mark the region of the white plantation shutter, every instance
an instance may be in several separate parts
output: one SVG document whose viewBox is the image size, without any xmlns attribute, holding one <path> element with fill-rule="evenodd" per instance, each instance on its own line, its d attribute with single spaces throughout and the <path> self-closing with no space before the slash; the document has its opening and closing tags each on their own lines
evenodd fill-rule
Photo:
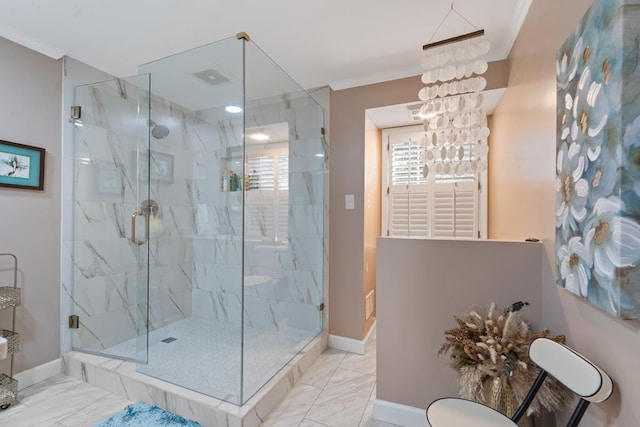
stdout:
<svg viewBox="0 0 640 427">
<path fill-rule="evenodd" d="M 409 236 L 425 237 L 429 237 L 429 209 L 430 205 L 429 200 L 429 194 L 425 188 L 415 188 L 418 187 L 424 187 L 422 186 L 412 186 L 409 196 L 410 207 L 409 216 Z"/>
<path fill-rule="evenodd" d="M 477 184 L 473 182 L 460 182 L 456 183 L 435 183 L 433 186 L 433 226 L 432 237 L 439 237 L 473 238 L 477 237 L 478 228 L 477 195 Z"/>
<path fill-rule="evenodd" d="M 454 217 L 455 219 L 454 232 L 456 238 L 476 238 L 478 234 L 478 192 L 476 183 L 458 183 L 455 193 Z"/>
<path fill-rule="evenodd" d="M 426 185 L 407 186 L 394 186 L 389 193 L 391 211 L 389 233 L 392 236 L 429 237 L 429 193 Z"/>
<path fill-rule="evenodd" d="M 424 163 L 421 159 L 424 149 L 421 141 L 408 139 L 407 141 L 399 141 L 390 145 L 391 186 L 404 185 L 426 184 L 428 179 L 423 176 L 423 169 Z"/>
<path fill-rule="evenodd" d="M 389 235 L 396 236 L 429 237 L 429 193 L 427 181 L 422 172 L 424 164 L 421 159 L 424 152 L 424 147 L 420 139 L 408 137 L 396 140 L 389 144 L 389 159 L 390 175 L 389 198 L 390 210 Z"/>
<path fill-rule="evenodd" d="M 283 154 L 281 149 L 274 153 L 263 152 L 258 154 L 247 153 L 246 169 L 248 174 L 248 188 L 245 196 L 246 210 L 245 225 L 247 236 L 251 238 L 259 238 L 282 239 L 288 237 L 288 192 L 289 160 L 288 153 Z"/>
<path fill-rule="evenodd" d="M 273 156 L 259 155 L 261 156 L 249 157 L 247 159 L 246 169 L 248 172 L 249 190 L 259 189 L 262 190 L 273 190 L 275 187 L 275 164 Z"/>
<path fill-rule="evenodd" d="M 389 193 L 389 204 L 391 213 L 389 223 L 389 236 L 409 236 L 409 193 L 399 191 Z"/>
<path fill-rule="evenodd" d="M 432 237 L 440 238 L 441 237 L 455 237 L 454 230 L 455 230 L 454 217 L 455 198 L 452 186 L 451 184 L 438 184 L 433 193 L 433 220 Z"/>
<path fill-rule="evenodd" d="M 386 211 L 388 236 L 432 237 L 437 238 L 477 238 L 479 227 L 479 200 L 477 178 L 473 175 L 458 176 L 448 175 L 438 175 L 430 182 L 428 178 L 423 176 L 425 146 L 422 138 L 424 131 L 410 131 L 402 132 L 395 131 L 383 139 L 387 142 L 386 175 L 387 184 Z"/>
<path fill-rule="evenodd" d="M 284 154 L 277 156 L 277 166 L 278 172 L 277 176 L 278 186 L 277 185 L 278 190 L 288 190 L 289 186 L 289 158 L 288 154 Z"/>
<path fill-rule="evenodd" d="M 275 235 L 274 237 L 278 239 L 283 239 L 288 237 L 288 190 L 277 190 L 277 206 L 275 223 L 276 225 Z"/>
</svg>

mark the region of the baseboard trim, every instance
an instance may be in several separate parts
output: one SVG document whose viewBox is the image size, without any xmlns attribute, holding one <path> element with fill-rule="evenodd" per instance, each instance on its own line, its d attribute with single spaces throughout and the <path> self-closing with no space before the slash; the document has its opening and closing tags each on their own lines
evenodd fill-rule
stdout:
<svg viewBox="0 0 640 427">
<path fill-rule="evenodd" d="M 335 335 L 329 335 L 328 342 L 328 346 L 335 349 L 357 354 L 364 355 L 366 347 L 367 342 L 370 340 L 372 333 L 375 329 L 376 325 L 376 321 L 375 320 L 366 336 L 363 340 L 358 340 L 351 338 L 344 337 Z"/>
<path fill-rule="evenodd" d="M 365 347 L 364 342 L 350 338 L 339 336 L 333 335 L 329 335 L 329 339 L 328 341 L 329 347 L 339 350 L 362 355 L 365 353 Z"/>
<path fill-rule="evenodd" d="M 373 403 L 373 409 L 374 419 L 406 427 L 421 427 L 430 426 L 427 422 L 425 409 L 417 408 L 392 402 L 376 399 Z"/>
<path fill-rule="evenodd" d="M 371 338 L 372 334 L 375 330 L 377 323 L 377 319 L 375 319 L 368 332 L 363 341 L 364 341 L 365 347 Z"/>
<path fill-rule="evenodd" d="M 52 361 L 39 365 L 16 374 L 14 377 L 18 380 L 19 391 L 30 386 L 61 374 L 63 373 L 63 367 L 62 360 L 59 358 Z"/>
</svg>

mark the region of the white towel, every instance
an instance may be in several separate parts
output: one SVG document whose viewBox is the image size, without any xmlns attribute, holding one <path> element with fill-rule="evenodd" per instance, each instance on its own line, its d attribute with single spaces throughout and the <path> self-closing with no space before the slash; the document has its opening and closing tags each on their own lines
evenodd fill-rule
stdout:
<svg viewBox="0 0 640 427">
<path fill-rule="evenodd" d="M 6 358 L 8 354 L 8 341 L 4 337 L 0 337 L 0 360 L 2 360 Z"/>
</svg>

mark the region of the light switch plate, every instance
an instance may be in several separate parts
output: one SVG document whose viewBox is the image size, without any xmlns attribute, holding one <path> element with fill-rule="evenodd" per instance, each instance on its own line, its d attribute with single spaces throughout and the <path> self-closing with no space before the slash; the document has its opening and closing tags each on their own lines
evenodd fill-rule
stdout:
<svg viewBox="0 0 640 427">
<path fill-rule="evenodd" d="M 355 198 L 353 194 L 349 194 L 345 195 L 345 209 L 347 210 L 351 210 L 355 209 Z"/>
</svg>

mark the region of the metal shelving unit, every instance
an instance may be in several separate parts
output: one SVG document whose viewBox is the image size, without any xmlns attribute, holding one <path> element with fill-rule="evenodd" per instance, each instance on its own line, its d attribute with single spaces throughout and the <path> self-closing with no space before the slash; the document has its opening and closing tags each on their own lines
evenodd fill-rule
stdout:
<svg viewBox="0 0 640 427">
<path fill-rule="evenodd" d="M 18 381 L 13 378 L 14 360 L 14 353 L 19 352 L 19 335 L 15 331 L 16 307 L 21 306 L 21 289 L 17 287 L 17 283 L 18 261 L 15 255 L 8 253 L 1 253 L 0 257 L 9 257 L 13 259 L 13 286 L 0 286 L 0 309 L 12 309 L 12 321 L 10 329 L 0 329 L 0 336 L 8 340 L 8 352 L 10 359 L 10 370 L 9 375 L 2 373 L 0 375 L 0 410 L 7 409 L 11 404 L 17 400 L 18 390 Z"/>
</svg>

